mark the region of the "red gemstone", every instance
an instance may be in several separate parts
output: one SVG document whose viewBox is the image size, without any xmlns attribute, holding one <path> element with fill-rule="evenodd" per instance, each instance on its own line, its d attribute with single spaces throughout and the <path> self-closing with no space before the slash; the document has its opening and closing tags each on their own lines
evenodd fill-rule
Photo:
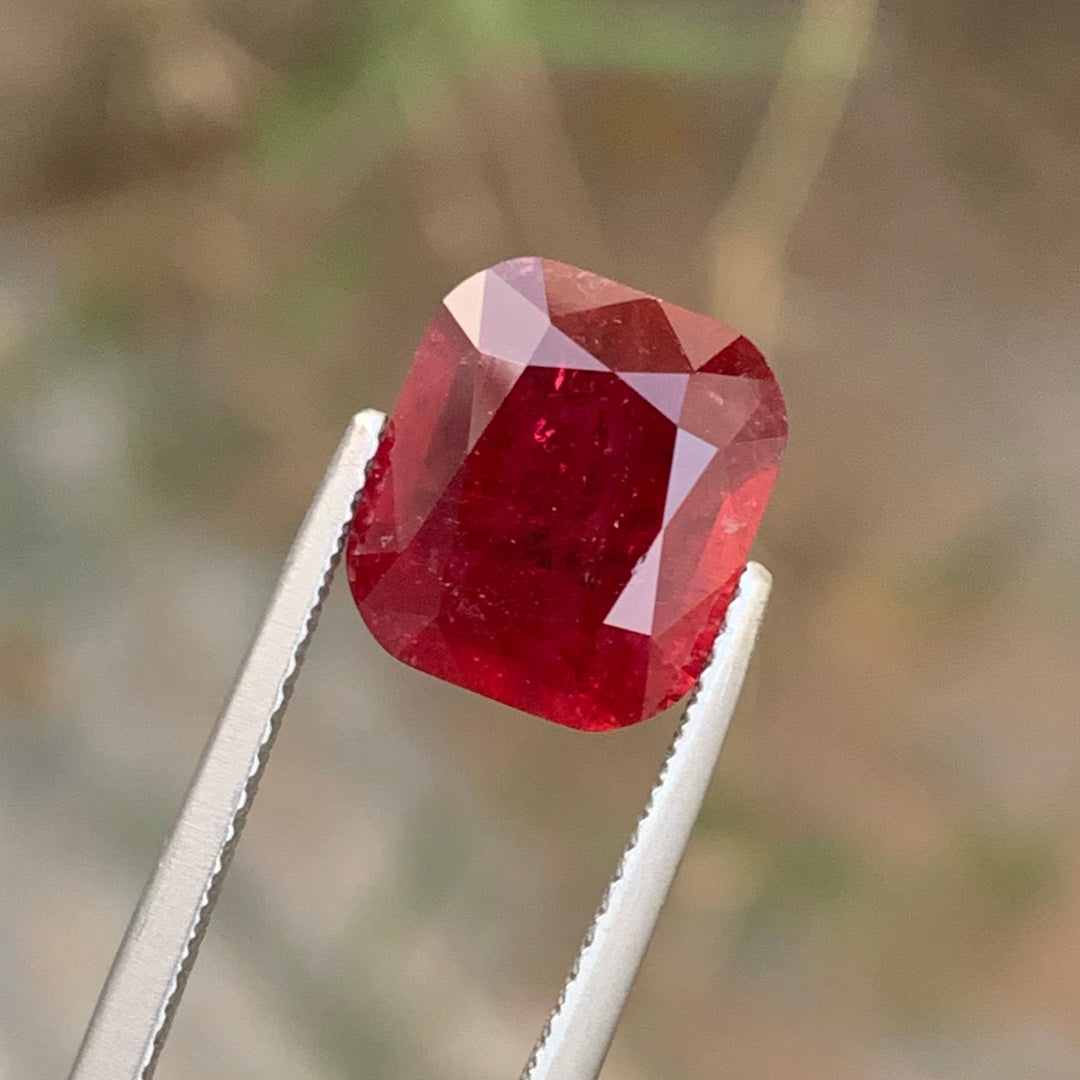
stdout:
<svg viewBox="0 0 1080 1080">
<path fill-rule="evenodd" d="M 726 611 L 774 481 L 786 437 L 786 412 L 776 380 L 756 347 L 730 327 L 598 276 L 549 260 L 519 257 L 476 274 L 450 292 L 424 334 L 352 525 L 347 548 L 348 578 L 361 615 L 381 645 L 405 663 L 497 700 L 574 728 L 600 730 L 625 726 L 651 716 L 681 698 L 698 677 Z"/>
</svg>

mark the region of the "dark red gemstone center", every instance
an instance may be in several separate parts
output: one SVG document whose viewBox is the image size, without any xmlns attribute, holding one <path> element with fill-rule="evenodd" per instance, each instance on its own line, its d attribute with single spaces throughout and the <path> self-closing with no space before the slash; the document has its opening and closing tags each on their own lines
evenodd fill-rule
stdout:
<svg viewBox="0 0 1080 1080">
<path fill-rule="evenodd" d="M 358 607 L 375 636 L 392 654 L 414 667 L 563 724 L 592 731 L 624 726 L 652 715 L 683 696 L 699 674 L 729 601 L 775 477 L 786 434 L 784 406 L 775 380 L 756 349 L 729 327 L 574 268 L 540 259 L 516 259 L 475 275 L 448 295 L 420 344 L 373 477 L 362 496 L 347 546 L 348 575 Z"/>
</svg>

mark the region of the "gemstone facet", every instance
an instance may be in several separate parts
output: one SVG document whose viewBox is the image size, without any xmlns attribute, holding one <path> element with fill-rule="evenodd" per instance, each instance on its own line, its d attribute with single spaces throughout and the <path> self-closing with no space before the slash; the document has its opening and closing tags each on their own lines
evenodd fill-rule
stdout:
<svg viewBox="0 0 1080 1080">
<path fill-rule="evenodd" d="M 588 730 L 613 729 L 646 719 L 684 696 L 701 672 L 731 598 L 776 476 L 788 428 L 778 384 L 758 350 L 735 329 L 585 271 L 540 258 L 518 258 L 477 273 L 450 292 L 425 332 L 356 512 L 345 553 L 348 577 L 357 606 L 374 636 L 390 653 L 413 667 L 567 726 Z"/>
</svg>

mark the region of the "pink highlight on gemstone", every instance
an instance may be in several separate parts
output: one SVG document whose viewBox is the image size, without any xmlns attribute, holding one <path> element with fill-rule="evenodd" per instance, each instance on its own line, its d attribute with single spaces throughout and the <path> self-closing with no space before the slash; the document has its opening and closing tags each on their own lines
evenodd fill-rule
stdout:
<svg viewBox="0 0 1080 1080">
<path fill-rule="evenodd" d="M 684 696 L 700 673 L 737 583 L 779 466 L 787 431 L 784 403 L 774 377 L 758 350 L 731 327 L 609 280 L 550 260 L 522 257 L 479 272 L 451 291 L 425 332 L 350 529 L 346 558 L 349 581 L 359 610 L 377 640 L 404 663 L 575 729 L 606 730 L 642 721 Z"/>
</svg>

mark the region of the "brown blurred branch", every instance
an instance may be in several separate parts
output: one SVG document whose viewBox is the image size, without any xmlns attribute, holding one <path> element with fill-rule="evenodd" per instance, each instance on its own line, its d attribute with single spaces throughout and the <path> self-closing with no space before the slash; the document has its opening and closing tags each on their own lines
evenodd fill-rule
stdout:
<svg viewBox="0 0 1080 1080">
<path fill-rule="evenodd" d="M 805 0 L 765 117 L 737 179 L 733 193 L 715 217 L 711 232 L 710 262 L 715 309 L 766 346 L 773 334 L 783 287 L 787 243 L 825 161 L 865 54 L 876 11 L 876 0 Z M 834 57 L 828 66 L 820 63 L 823 52 Z M 819 74 L 826 66 L 832 75 Z"/>
<path fill-rule="evenodd" d="M 523 36 L 516 44 L 511 60 L 492 65 L 474 78 L 478 102 L 477 115 L 482 121 L 499 169 L 519 232 L 528 251 L 548 253 L 587 265 L 603 266 L 607 259 L 606 247 L 594 206 L 563 120 L 547 68 L 536 41 Z"/>
</svg>

